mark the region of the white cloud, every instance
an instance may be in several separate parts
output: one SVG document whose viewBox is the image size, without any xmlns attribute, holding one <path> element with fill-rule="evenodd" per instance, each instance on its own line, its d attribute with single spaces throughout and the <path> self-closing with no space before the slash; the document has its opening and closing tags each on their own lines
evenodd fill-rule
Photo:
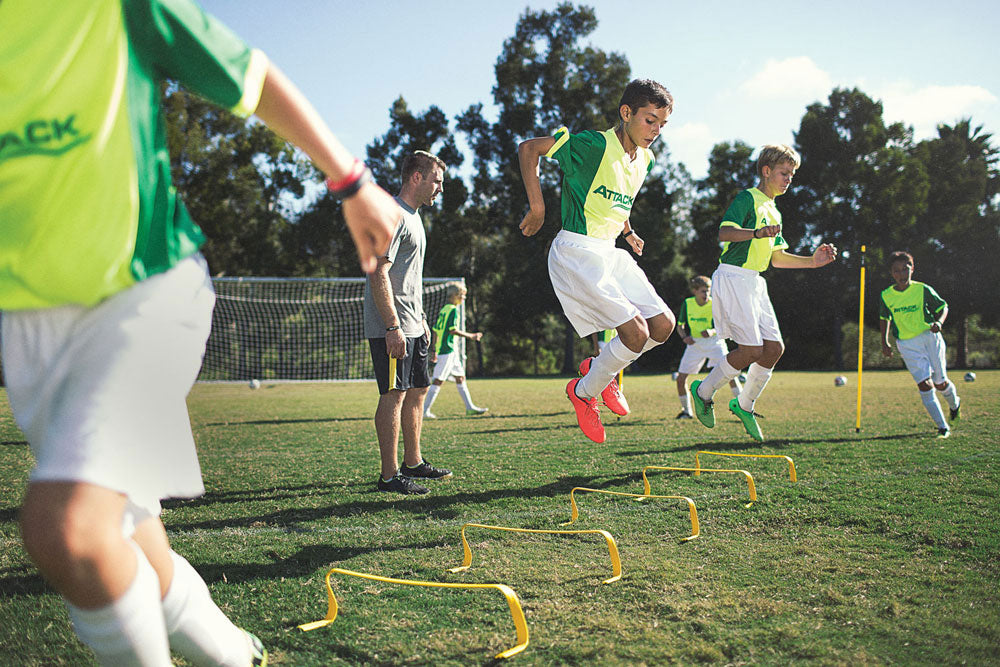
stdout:
<svg viewBox="0 0 1000 667">
<path fill-rule="evenodd" d="M 698 122 L 690 122 L 675 126 L 668 126 L 668 130 L 663 137 L 667 141 L 673 161 L 683 163 L 695 179 L 703 177 L 707 171 L 708 159 L 711 149 L 720 139 L 716 137 L 706 123 Z"/>
<path fill-rule="evenodd" d="M 751 98 L 800 102 L 804 105 L 819 99 L 826 99 L 833 87 L 831 76 L 816 65 L 809 57 L 799 56 L 779 60 L 769 59 L 761 70 L 738 86 L 739 95 Z"/>
<path fill-rule="evenodd" d="M 973 85 L 929 85 L 918 87 L 908 83 L 893 83 L 878 93 L 873 93 L 874 97 L 882 100 L 884 116 L 886 123 L 900 121 L 914 127 L 916 140 L 937 136 L 936 128 L 939 123 L 950 124 L 961 118 L 971 116 L 974 122 L 989 107 L 997 104 L 998 98 L 984 87 Z"/>
</svg>

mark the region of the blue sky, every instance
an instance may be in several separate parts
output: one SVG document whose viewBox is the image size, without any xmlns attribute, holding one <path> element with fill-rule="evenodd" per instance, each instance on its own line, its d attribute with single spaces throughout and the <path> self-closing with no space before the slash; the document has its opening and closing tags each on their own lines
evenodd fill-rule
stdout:
<svg viewBox="0 0 1000 667">
<path fill-rule="evenodd" d="M 704 175 L 709 150 L 715 142 L 739 139 L 756 146 L 772 142 L 790 142 L 808 103 L 825 100 L 834 87 L 855 87 L 884 102 L 886 121 L 901 121 L 914 127 L 917 139 L 936 136 L 935 126 L 969 116 L 1000 140 L 1000 65 L 996 56 L 1000 19 L 998 0 L 909 0 L 759 3 L 704 0 L 645 2 L 600 0 L 586 3 L 595 8 L 600 27 L 587 39 L 595 48 L 623 53 L 631 64 L 633 75 L 658 79 L 675 95 L 675 112 L 654 151 L 667 144 L 675 160 L 684 163 L 696 178 Z M 482 102 L 492 117 L 493 65 L 526 6 L 535 10 L 555 8 L 556 1 L 515 2 L 504 0 L 343 1 L 339 0 L 204 0 L 201 5 L 263 51 L 300 86 L 344 144 L 361 157 L 370 140 L 388 131 L 388 107 L 401 94 L 415 112 L 435 104 L 452 118 L 474 103 Z"/>
</svg>

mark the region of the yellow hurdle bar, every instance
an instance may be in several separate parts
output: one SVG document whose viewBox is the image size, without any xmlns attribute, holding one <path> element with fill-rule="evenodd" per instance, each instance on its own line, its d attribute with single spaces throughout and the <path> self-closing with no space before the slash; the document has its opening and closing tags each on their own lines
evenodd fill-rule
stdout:
<svg viewBox="0 0 1000 667">
<path fill-rule="evenodd" d="M 397 359 L 390 356 L 389 359 L 389 390 L 396 390 L 396 381 L 397 363 Z"/>
<path fill-rule="evenodd" d="M 472 554 L 466 538 L 466 529 L 470 527 L 511 532 L 543 534 L 599 534 L 606 540 L 612 565 L 612 577 L 606 579 L 601 582 L 607 585 L 620 579 L 622 575 L 620 558 L 616 542 L 609 532 L 597 529 L 589 530 L 567 530 L 533 529 L 488 525 L 473 523 L 467 523 L 462 526 L 460 533 L 464 554 L 462 565 L 451 568 L 447 572 L 456 573 L 469 569 L 472 561 Z"/>
<path fill-rule="evenodd" d="M 510 587 L 502 584 L 476 584 L 442 583 L 388 578 L 339 568 L 332 568 L 326 575 L 326 584 L 328 595 L 328 612 L 323 620 L 303 624 L 298 626 L 302 631 L 310 631 L 333 623 L 338 613 L 338 605 L 329 580 L 334 573 L 358 577 L 385 583 L 418 586 L 444 588 L 481 589 L 491 588 L 499 590 L 506 598 L 515 625 L 518 644 L 496 655 L 495 659 L 506 659 L 522 651 L 528 646 L 529 634 L 525 617 L 517 595 Z"/>
<path fill-rule="evenodd" d="M 575 487 L 570 491 L 571 509 L 571 517 L 570 521 L 559 524 L 562 526 L 570 525 L 576 521 L 579 515 L 574 493 L 577 491 L 636 498 L 642 500 L 647 498 L 664 499 L 678 499 L 685 500 L 688 504 L 691 523 L 691 535 L 680 540 L 684 542 L 697 538 L 700 534 L 700 530 L 696 506 L 691 499 L 683 496 L 671 495 L 656 495 L 628 493 L 604 490 L 582 487 Z"/>
<path fill-rule="evenodd" d="M 716 469 L 698 468 L 655 466 L 645 466 L 642 470 L 642 476 L 644 487 L 644 496 L 650 496 L 650 486 L 646 474 L 647 470 L 660 470 L 687 471 L 697 473 L 706 472 L 742 473 L 746 478 L 748 485 L 750 503 L 745 505 L 748 509 L 757 498 L 754 482 L 752 476 L 748 471 L 737 469 Z"/>
<path fill-rule="evenodd" d="M 782 455 L 741 454 L 735 453 L 723 453 L 711 451 L 698 451 L 696 454 L 696 470 L 695 475 L 700 475 L 700 469 L 699 454 L 707 454 L 717 456 L 742 457 L 761 458 L 779 458 L 784 459 L 788 462 L 789 470 L 789 477 L 791 482 L 797 481 L 796 469 L 793 461 L 790 457 Z"/>
</svg>

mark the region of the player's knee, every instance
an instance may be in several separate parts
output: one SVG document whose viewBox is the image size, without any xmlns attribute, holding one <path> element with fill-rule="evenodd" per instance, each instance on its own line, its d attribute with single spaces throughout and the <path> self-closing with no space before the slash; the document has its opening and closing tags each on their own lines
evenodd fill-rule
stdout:
<svg viewBox="0 0 1000 667">
<path fill-rule="evenodd" d="M 21 533 L 25 548 L 34 561 L 45 570 L 45 564 L 50 563 L 57 567 L 99 560 L 108 540 L 121 539 L 120 528 L 107 521 L 97 521 L 86 509 L 69 504 L 64 506 L 56 505 L 46 507 L 39 503 L 26 503 L 22 510 Z"/>
<path fill-rule="evenodd" d="M 947 379 L 946 378 L 943 382 L 934 384 L 935 388 L 940 391 L 944 391 L 948 388 L 948 384 L 949 384 Z"/>
<path fill-rule="evenodd" d="M 933 387 L 929 379 L 919 382 L 917 384 L 918 389 L 923 392 L 931 391 Z"/>
</svg>

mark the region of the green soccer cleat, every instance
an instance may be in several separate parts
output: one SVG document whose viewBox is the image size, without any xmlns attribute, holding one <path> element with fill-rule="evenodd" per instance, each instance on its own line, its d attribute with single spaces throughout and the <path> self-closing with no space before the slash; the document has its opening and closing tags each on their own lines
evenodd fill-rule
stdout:
<svg viewBox="0 0 1000 667">
<path fill-rule="evenodd" d="M 243 630 L 250 644 L 252 656 L 251 657 L 251 663 L 252 667 L 267 667 L 268 663 L 268 653 L 260 640 L 255 635 Z"/>
<path fill-rule="evenodd" d="M 937 432 L 937 439 L 945 439 L 950 437 L 951 433 L 949 428 L 945 427 L 943 428 L 939 428 Z"/>
<path fill-rule="evenodd" d="M 698 394 L 698 389 L 703 381 L 697 380 L 691 383 L 691 393 L 694 406 L 694 413 L 698 420 L 705 426 L 709 428 L 714 428 L 715 424 L 714 403 L 711 401 L 705 402 Z"/>
<path fill-rule="evenodd" d="M 754 413 L 743 410 L 739 404 L 738 400 L 734 398 L 730 401 L 729 406 L 730 411 L 740 419 L 747 433 L 755 440 L 762 442 L 763 436 Z"/>
</svg>

